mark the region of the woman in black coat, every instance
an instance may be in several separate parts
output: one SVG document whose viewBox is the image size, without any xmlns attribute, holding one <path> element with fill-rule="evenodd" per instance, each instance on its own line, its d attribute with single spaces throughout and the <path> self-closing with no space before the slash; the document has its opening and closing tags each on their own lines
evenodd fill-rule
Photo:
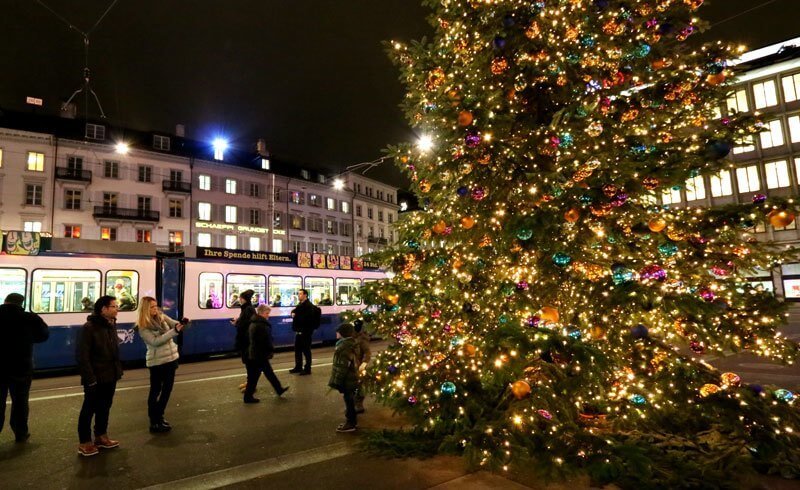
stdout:
<svg viewBox="0 0 800 490">
<path fill-rule="evenodd" d="M 231 319 L 231 322 L 236 329 L 235 344 L 235 349 L 239 352 L 243 364 L 247 364 L 247 352 L 249 341 L 249 324 L 255 314 L 255 309 L 250 301 L 254 294 L 253 290 L 249 289 L 244 291 L 239 295 L 238 299 L 241 309 L 238 318 Z M 245 390 L 246 382 L 239 385 L 240 390 Z"/>
<path fill-rule="evenodd" d="M 261 401 L 253 396 L 261 373 L 263 373 L 274 389 L 277 395 L 281 396 L 288 388 L 281 385 L 271 366 L 270 361 L 274 353 L 274 348 L 269 320 L 270 307 L 262 303 L 256 309 L 256 313 L 249 325 L 249 344 L 247 352 L 247 382 L 244 397 L 244 403 L 256 403 Z"/>
</svg>

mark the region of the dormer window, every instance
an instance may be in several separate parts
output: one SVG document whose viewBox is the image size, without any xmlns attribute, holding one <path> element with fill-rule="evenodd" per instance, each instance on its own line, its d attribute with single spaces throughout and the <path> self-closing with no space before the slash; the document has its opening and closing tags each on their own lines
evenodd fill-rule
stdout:
<svg viewBox="0 0 800 490">
<path fill-rule="evenodd" d="M 301 169 L 301 177 L 304 179 L 309 180 L 310 178 L 310 173 L 309 171 L 305 169 Z"/>
<path fill-rule="evenodd" d="M 105 140 L 105 127 L 106 126 L 88 123 L 86 125 L 85 137 L 88 139 L 101 140 Z"/>
<path fill-rule="evenodd" d="M 166 151 L 170 151 L 170 137 L 158 135 L 153 135 L 153 148 L 159 150 Z"/>
</svg>

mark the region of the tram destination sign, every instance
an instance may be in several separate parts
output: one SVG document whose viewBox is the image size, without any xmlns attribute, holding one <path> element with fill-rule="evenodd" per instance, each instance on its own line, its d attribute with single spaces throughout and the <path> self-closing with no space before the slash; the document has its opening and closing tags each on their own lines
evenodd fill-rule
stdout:
<svg viewBox="0 0 800 490">
<path fill-rule="evenodd" d="M 197 247 L 196 258 L 202 258 L 224 260 L 233 260 L 249 262 L 269 263 L 280 264 L 294 264 L 296 260 L 296 254 L 288 253 L 261 252 L 257 251 L 237 250 L 215 248 L 203 247 Z"/>
</svg>

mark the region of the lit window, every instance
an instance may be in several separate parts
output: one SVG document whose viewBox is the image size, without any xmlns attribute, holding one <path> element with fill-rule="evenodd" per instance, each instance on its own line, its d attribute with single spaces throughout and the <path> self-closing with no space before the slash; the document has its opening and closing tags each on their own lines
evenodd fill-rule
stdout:
<svg viewBox="0 0 800 490">
<path fill-rule="evenodd" d="M 270 160 L 267 158 L 262 158 L 261 161 L 261 168 L 264 170 L 270 170 Z"/>
<path fill-rule="evenodd" d="M 228 223 L 237 223 L 237 206 L 225 205 L 225 221 Z"/>
<path fill-rule="evenodd" d="M 783 129 L 780 120 L 773 120 L 764 124 L 766 131 L 759 133 L 762 147 L 765 149 L 784 145 Z"/>
<path fill-rule="evenodd" d="M 326 198 L 326 209 L 329 210 L 335 210 L 336 206 L 335 204 L 335 200 L 332 198 Z"/>
<path fill-rule="evenodd" d="M 727 99 L 727 108 L 729 113 L 736 112 L 748 112 L 749 109 L 747 99 L 747 95 L 746 91 L 742 89 L 743 90 L 737 90 L 732 96 Z"/>
<path fill-rule="evenodd" d="M 753 86 L 753 91 L 756 109 L 760 109 L 777 105 L 778 103 L 776 87 L 774 80 L 769 80 L 764 82 L 755 84 Z"/>
<path fill-rule="evenodd" d="M 687 180 L 685 188 L 686 188 L 686 197 L 687 201 L 691 201 L 705 199 L 706 195 L 704 180 L 702 176 L 697 176 Z"/>
<path fill-rule="evenodd" d="M 790 116 L 787 120 L 790 132 L 790 139 L 792 143 L 800 143 L 800 116 Z"/>
<path fill-rule="evenodd" d="M 765 171 L 767 188 L 771 189 L 788 187 L 791 186 L 787 162 L 783 160 L 781 161 L 771 162 L 765 164 Z"/>
<path fill-rule="evenodd" d="M 200 202 L 202 203 L 198 203 L 198 219 L 204 221 L 211 221 L 211 203 L 206 203 Z"/>
<path fill-rule="evenodd" d="M 758 173 L 758 167 L 754 165 L 752 166 L 737 168 L 736 171 L 737 181 L 740 193 L 755 192 L 760 190 L 760 181 Z"/>
<path fill-rule="evenodd" d="M 151 243 L 151 230 L 147 230 L 137 229 L 136 232 L 136 241 L 142 243 Z"/>
<path fill-rule="evenodd" d="M 313 194 L 309 194 L 309 205 L 316 207 L 320 207 L 321 205 L 321 200 L 319 196 Z"/>
<path fill-rule="evenodd" d="M 27 168 L 29 171 L 44 172 L 44 154 L 36 152 L 28 152 L 27 164 Z"/>
<path fill-rule="evenodd" d="M 345 214 L 348 214 L 350 211 L 350 206 L 348 202 L 342 201 L 341 204 L 341 212 Z"/>
<path fill-rule="evenodd" d="M 182 240 L 183 232 L 181 231 L 169 231 L 169 244 L 177 246 L 181 246 L 182 244 L 183 238 Z"/>
<path fill-rule="evenodd" d="M 200 190 L 210 191 L 211 189 L 211 179 L 209 175 L 199 175 L 198 178 L 198 185 Z"/>
<path fill-rule="evenodd" d="M 0 148 L 0 168 L 2 168 L 3 164 L 3 150 L 4 149 Z"/>
<path fill-rule="evenodd" d="M 785 102 L 792 102 L 800 99 L 800 74 L 796 74 L 788 76 L 782 78 L 782 83 L 784 91 Z"/>
<path fill-rule="evenodd" d="M 102 227 L 101 230 L 101 237 L 100 235 L 101 240 L 112 241 L 117 241 L 117 228 L 113 227 Z"/>
<path fill-rule="evenodd" d="M 310 177 L 310 173 L 308 170 L 302 169 L 301 170 L 301 177 L 304 179 L 308 180 Z"/>
<path fill-rule="evenodd" d="M 76 225 L 65 225 L 64 230 L 64 238 L 80 238 L 81 232 L 81 227 Z"/>
<path fill-rule="evenodd" d="M 742 144 L 733 148 L 733 154 L 740 154 L 755 151 L 754 139 L 753 135 L 748 135 L 743 137 L 742 138 Z"/>
<path fill-rule="evenodd" d="M 249 240 L 249 247 L 251 251 L 260 251 L 260 246 L 261 242 L 260 238 L 256 237 L 250 237 Z"/>
<path fill-rule="evenodd" d="M 236 249 L 237 247 L 237 236 L 235 235 L 226 235 L 225 238 L 225 248 L 228 249 Z"/>
<path fill-rule="evenodd" d="M 277 253 L 282 253 L 283 251 L 283 241 L 280 239 L 273 239 L 272 244 L 272 252 Z"/>
<path fill-rule="evenodd" d="M 237 190 L 237 184 L 236 180 L 230 179 L 226 179 L 226 193 L 231 194 L 236 194 Z"/>
<path fill-rule="evenodd" d="M 211 234 L 207 233 L 198 233 L 197 238 L 197 245 L 201 247 L 211 247 Z"/>
<path fill-rule="evenodd" d="M 23 231 L 30 232 L 41 232 L 42 227 L 42 223 L 39 221 L 25 221 L 23 225 Z"/>
<path fill-rule="evenodd" d="M 722 170 L 716 175 L 711 176 L 710 182 L 711 184 L 711 193 L 713 197 L 720 197 L 732 195 L 733 193 L 731 172 L 727 170 Z"/>
</svg>

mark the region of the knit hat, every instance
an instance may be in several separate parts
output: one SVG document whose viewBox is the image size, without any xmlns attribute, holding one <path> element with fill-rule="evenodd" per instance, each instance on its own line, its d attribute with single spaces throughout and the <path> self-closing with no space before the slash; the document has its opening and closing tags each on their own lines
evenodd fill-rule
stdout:
<svg viewBox="0 0 800 490">
<path fill-rule="evenodd" d="M 343 323 L 337 328 L 337 332 L 344 338 L 353 336 L 355 332 L 353 325 L 349 323 Z"/>
<path fill-rule="evenodd" d="M 254 290 L 249 289 L 240 293 L 239 297 L 240 299 L 244 299 L 246 302 L 250 302 L 251 299 L 254 294 Z"/>
<path fill-rule="evenodd" d="M 22 306 L 25 300 L 24 296 L 18 293 L 11 293 L 6 296 L 5 300 L 5 304 L 11 304 L 19 306 Z"/>
</svg>

